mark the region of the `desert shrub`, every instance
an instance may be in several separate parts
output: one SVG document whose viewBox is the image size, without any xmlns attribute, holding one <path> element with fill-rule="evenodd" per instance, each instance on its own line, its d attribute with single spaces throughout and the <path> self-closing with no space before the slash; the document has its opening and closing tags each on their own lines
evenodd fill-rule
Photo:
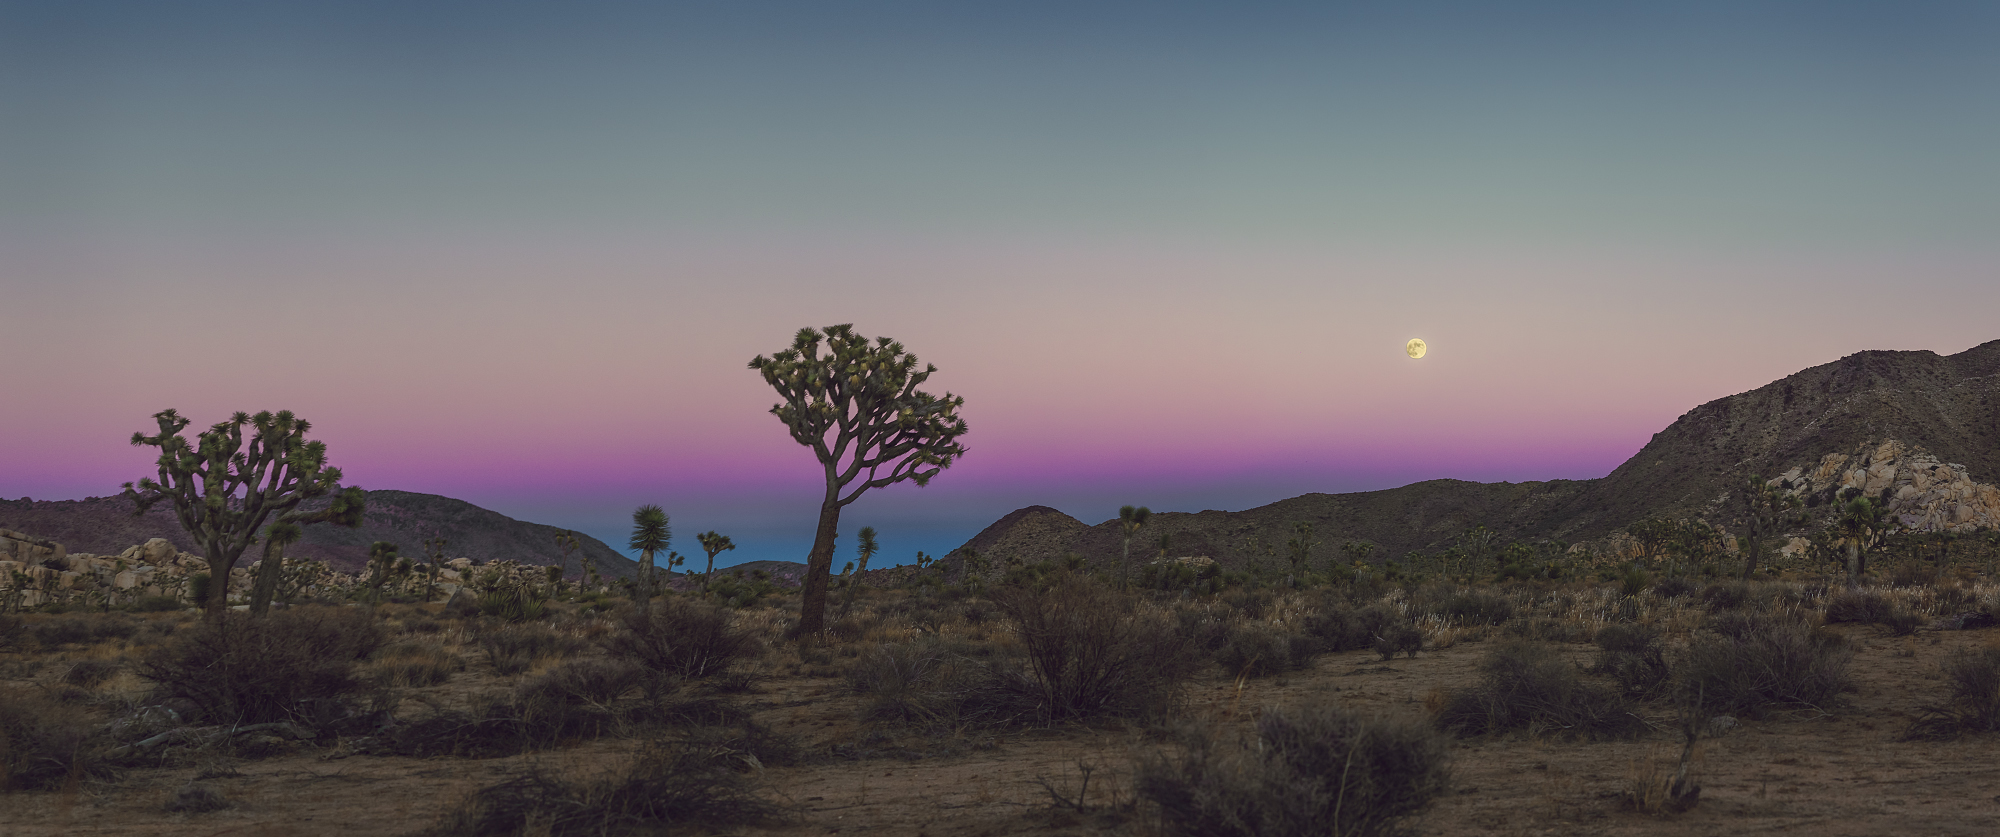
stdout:
<svg viewBox="0 0 2000 837">
<path fill-rule="evenodd" d="M 512 676 L 528 670 L 539 661 L 567 656 L 582 650 L 583 643 L 540 623 L 523 623 L 482 630 L 477 634 L 477 643 L 486 655 L 496 672 L 504 676 Z"/>
<path fill-rule="evenodd" d="M 434 642 L 410 641 L 384 647 L 375 656 L 377 678 L 385 685 L 408 687 L 426 687 L 446 683 L 452 674 L 463 669 L 465 664 L 452 651 Z"/>
<path fill-rule="evenodd" d="M 1464 737 L 1522 730 L 1532 735 L 1555 734 L 1589 738 L 1633 737 L 1646 729 L 1644 721 L 1632 713 L 1627 699 L 1621 693 L 1584 681 L 1577 668 L 1552 647 L 1513 639 L 1497 645 L 1479 664 L 1481 679 L 1473 686 L 1448 692 L 1435 720 L 1440 728 Z"/>
<path fill-rule="evenodd" d="M 1326 651 L 1337 652 L 1373 647 L 1377 641 L 1398 626 L 1407 625 L 1409 621 L 1387 605 L 1375 604 L 1356 609 L 1345 601 L 1330 595 L 1321 597 L 1318 610 L 1304 620 L 1305 632 L 1319 640 Z"/>
<path fill-rule="evenodd" d="M 1886 627 L 1899 636 L 1911 634 L 1922 622 L 1913 614 L 1897 606 L 1881 593 L 1874 591 L 1843 591 L 1832 596 L 1827 602 L 1825 618 L 1828 624 L 1847 622 L 1866 623 Z"/>
<path fill-rule="evenodd" d="M 1705 610 L 1710 613 L 1741 609 L 1752 606 L 1754 594 L 1749 584 L 1741 582 L 1712 584 L 1703 589 L 1698 598 Z"/>
<path fill-rule="evenodd" d="M 1659 630 L 1653 626 L 1612 624 L 1599 629 L 1595 640 L 1601 650 L 1591 672 L 1607 675 L 1618 684 L 1624 694 L 1640 698 L 1649 698 L 1660 694 L 1669 684 L 1673 672 L 1666 658 Z"/>
<path fill-rule="evenodd" d="M 614 657 L 634 662 L 656 676 L 676 680 L 691 680 L 723 675 L 737 662 L 753 655 L 760 650 L 754 637 L 733 627 L 729 613 L 713 605 L 682 598 L 667 598 L 654 602 L 649 610 L 631 610 L 620 619 L 622 630 L 612 636 L 606 646 Z"/>
<path fill-rule="evenodd" d="M 1624 573 L 1618 577 L 1620 584 L 1620 596 L 1627 598 L 1635 597 L 1643 593 L 1652 582 L 1652 577 L 1642 568 L 1635 564 L 1628 567 Z"/>
<path fill-rule="evenodd" d="M 1951 688 L 1950 698 L 1942 704 L 1923 707 L 1921 714 L 1903 734 L 1903 740 L 1946 740 L 1965 734 L 2000 730 L 2000 648 L 1989 647 L 1980 650 L 1960 649 L 1941 664 L 1942 671 Z"/>
<path fill-rule="evenodd" d="M 197 707 L 198 720 L 207 723 L 253 723 L 316 718 L 360 689 L 354 673 L 357 661 L 375 652 L 383 635 L 367 613 L 353 608 L 305 607 L 280 611 L 255 619 L 239 613 L 226 613 L 220 621 L 204 622 L 142 656 L 135 669 L 140 676 L 154 683 L 156 699 L 183 698 Z"/>
<path fill-rule="evenodd" d="M 232 804 L 223 794 L 212 787 L 191 781 L 174 791 L 163 804 L 163 810 L 175 813 L 206 813 L 229 808 Z"/>
<path fill-rule="evenodd" d="M 1801 624 L 1805 614 L 1801 611 L 1779 610 L 1762 612 L 1742 610 L 1725 610 L 1709 614 L 1703 619 L 1702 628 L 1722 636 L 1738 639 L 1782 626 L 1796 626 Z"/>
<path fill-rule="evenodd" d="M 849 669 L 847 677 L 849 688 L 866 699 L 863 714 L 867 719 L 902 722 L 933 722 L 952 719 L 957 716 L 966 678 L 965 664 L 936 639 L 924 638 L 905 643 L 879 645 L 861 654 Z"/>
<path fill-rule="evenodd" d="M 1398 653 L 1405 653 L 1413 659 L 1422 648 L 1424 637 L 1423 632 L 1407 622 L 1398 622 L 1382 629 L 1377 635 L 1373 644 L 1373 649 L 1385 662 L 1391 659 Z"/>
<path fill-rule="evenodd" d="M 1500 625 L 1513 617 L 1515 609 L 1513 603 L 1505 597 L 1498 594 L 1476 590 L 1468 590 L 1451 595 L 1438 604 L 1434 613 L 1454 623 L 1462 625 Z"/>
<path fill-rule="evenodd" d="M 756 824 L 776 818 L 778 809 L 757 795 L 739 760 L 710 748 L 686 744 L 652 744 L 622 772 L 590 778 L 562 778 L 539 770 L 477 790 L 439 823 L 432 833 L 447 835 L 547 834 L 552 837 L 677 831 L 690 828 L 711 830 Z"/>
<path fill-rule="evenodd" d="M 1321 644 L 1312 637 L 1289 632 L 1266 623 L 1257 622 L 1239 626 L 1225 644 L 1216 654 L 1216 660 L 1226 674 L 1236 677 L 1256 678 L 1308 668 L 1321 650 Z"/>
<path fill-rule="evenodd" d="M 547 613 L 547 602 L 537 591 L 525 587 L 507 586 L 480 592 L 477 601 L 478 611 L 483 615 L 513 623 L 531 622 L 542 619 Z"/>
<path fill-rule="evenodd" d="M 1234 631 L 1230 622 L 1215 615 L 1204 608 L 1183 607 L 1172 611 L 1178 630 L 1185 639 L 1189 651 L 1196 654 L 1211 655 L 1221 650 L 1233 637 Z"/>
<path fill-rule="evenodd" d="M 129 605 L 128 609 L 134 612 L 146 613 L 179 611 L 185 609 L 186 605 L 176 597 L 165 595 L 149 595 L 138 598 Z"/>
<path fill-rule="evenodd" d="M 1228 590 L 1218 597 L 1219 602 L 1228 606 L 1244 619 L 1251 620 L 1261 620 L 1275 601 L 1275 596 L 1270 590 L 1235 587 Z"/>
<path fill-rule="evenodd" d="M 98 736 L 100 727 L 83 708 L 57 700 L 41 690 L 30 687 L 0 686 L 0 790 L 59 788 L 74 780 L 110 778 L 111 771 Z"/>
<path fill-rule="evenodd" d="M 996 606 L 1007 616 L 1026 651 L 1029 677 L 1035 685 L 1040 720 L 1053 722 L 1108 717 L 1153 717 L 1163 715 L 1179 697 L 1182 683 L 1200 661 L 1185 651 L 1176 621 L 1128 596 L 1081 579 L 1069 578 L 1040 594 L 1018 589 L 1003 590 L 994 595 Z"/>
<path fill-rule="evenodd" d="M 116 674 L 121 667 L 120 662 L 114 660 L 94 659 L 83 659 L 72 663 L 62 676 L 62 682 L 68 685 L 90 688 L 98 686 Z"/>
<path fill-rule="evenodd" d="M 34 624 L 30 631 L 36 643 L 43 648 L 51 649 L 66 645 L 92 644 L 112 639 L 127 639 L 138 631 L 139 625 L 134 619 L 106 614 L 65 614 Z"/>
<path fill-rule="evenodd" d="M 1849 684 L 1848 667 L 1854 652 L 1837 636 L 1799 624 L 1775 621 L 1739 634 L 1700 634 L 1692 641 L 1676 675 L 1685 700 L 1712 713 L 1760 718 L 1777 708 L 1823 708 Z"/>
<path fill-rule="evenodd" d="M 1398 824 L 1442 794 L 1448 785 L 1447 746 L 1443 737 L 1419 724 L 1365 716 L 1329 703 L 1289 710 L 1270 710 L 1257 720 L 1255 741 L 1223 741 L 1210 726 L 1194 726 L 1185 733 L 1180 755 L 1142 761 L 1134 780 L 1138 794 L 1161 808 L 1167 833 L 1205 837 L 1313 835 L 1385 835 L 1399 833 Z"/>
<path fill-rule="evenodd" d="M 1652 586 L 1652 593 L 1655 597 L 1663 599 L 1672 599 L 1685 597 L 1694 593 L 1697 588 L 1696 583 L 1688 579 L 1678 576 L 1663 578 Z"/>
</svg>

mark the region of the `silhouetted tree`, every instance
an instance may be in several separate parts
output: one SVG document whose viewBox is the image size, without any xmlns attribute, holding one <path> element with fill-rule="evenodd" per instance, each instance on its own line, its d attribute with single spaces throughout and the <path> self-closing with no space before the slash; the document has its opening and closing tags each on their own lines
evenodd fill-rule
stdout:
<svg viewBox="0 0 2000 837">
<path fill-rule="evenodd" d="M 856 594 L 856 590 L 861 574 L 866 572 L 870 559 L 879 549 L 876 530 L 872 526 L 862 528 L 857 534 L 858 567 L 853 577 L 849 579 L 840 614 L 845 617 L 850 609 Z"/>
<path fill-rule="evenodd" d="M 1314 529 L 1309 521 L 1299 521 L 1294 524 L 1294 536 L 1287 541 L 1287 553 L 1291 568 L 1291 582 L 1294 587 L 1301 586 L 1304 573 L 1307 567 L 1311 550 L 1320 543 L 1313 539 Z"/>
<path fill-rule="evenodd" d="M 1149 521 L 1152 512 L 1145 506 L 1136 507 L 1128 505 L 1120 508 L 1119 521 L 1123 547 L 1123 554 L 1120 570 L 1120 589 L 1127 587 L 1130 563 L 1130 543 L 1136 532 Z"/>
<path fill-rule="evenodd" d="M 1770 485 L 1760 475 L 1749 475 L 1737 493 L 1735 506 L 1744 517 L 1744 533 L 1739 539 L 1739 550 L 1744 560 L 1743 580 L 1750 580 L 1760 561 L 1770 550 L 1770 544 L 1786 530 L 1803 522 L 1800 500 L 1777 487 Z"/>
<path fill-rule="evenodd" d="M 899 343 L 882 336 L 872 342 L 844 324 L 828 327 L 824 333 L 807 327 L 796 334 L 793 346 L 768 358 L 759 355 L 749 363 L 784 400 L 771 408 L 797 442 L 811 449 L 824 468 L 826 488 L 820 509 L 818 527 L 803 579 L 799 636 L 810 636 L 824 630 L 827 591 L 840 511 L 868 490 L 908 480 L 922 486 L 966 452 L 958 441 L 968 430 L 959 412 L 964 400 L 949 393 L 938 397 L 917 389 L 937 368 L 923 365 Z"/>
<path fill-rule="evenodd" d="M 671 530 L 667 513 L 658 505 L 641 505 L 633 514 L 634 526 L 628 548 L 640 551 L 642 558 L 639 578 L 634 587 L 634 596 L 639 603 L 643 614 L 653 592 L 655 561 L 655 552 L 666 551 L 671 539 Z"/>
<path fill-rule="evenodd" d="M 730 551 L 736 548 L 731 538 L 711 530 L 697 535 L 697 539 L 707 555 L 707 564 L 702 580 L 702 591 L 707 591 L 713 574 L 715 557 L 721 552 Z"/>
<path fill-rule="evenodd" d="M 123 496 L 133 500 L 140 515 L 162 500 L 170 501 L 180 523 L 203 551 L 211 580 L 204 598 L 207 618 L 218 621 L 227 607 L 230 571 L 269 520 L 284 520 L 304 501 L 338 491 L 322 519 L 326 522 L 360 521 L 365 498 L 359 487 L 340 488 L 341 470 L 327 465 L 325 443 L 304 438 L 311 425 L 288 411 L 250 415 L 240 412 L 200 433 L 192 446 L 180 434 L 191 422 L 170 408 L 154 415 L 159 431 L 156 435 L 133 434 L 132 445 L 159 447 L 158 480 L 147 478 L 124 484 Z M 244 426 L 251 428 L 251 437 L 245 445 Z"/>
<path fill-rule="evenodd" d="M 1897 526 L 1896 520 L 1889 514 L 1886 504 L 1879 504 L 1864 496 L 1852 496 L 1844 507 L 1834 527 L 1846 549 L 1848 586 L 1857 586 L 1866 570 L 1866 556 L 1882 542 Z"/>
<path fill-rule="evenodd" d="M 555 576 L 554 583 L 557 593 L 561 592 L 564 578 L 567 572 L 567 567 L 571 557 L 580 547 L 580 540 L 574 531 L 564 530 L 554 535 L 554 542 L 559 551 L 559 562 Z"/>
</svg>

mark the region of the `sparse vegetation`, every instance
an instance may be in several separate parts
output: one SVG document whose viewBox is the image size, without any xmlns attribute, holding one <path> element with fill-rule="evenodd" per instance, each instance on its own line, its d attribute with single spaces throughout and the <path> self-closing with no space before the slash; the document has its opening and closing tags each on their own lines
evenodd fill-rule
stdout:
<svg viewBox="0 0 2000 837">
<path fill-rule="evenodd" d="M 155 685 L 157 698 L 188 700 L 202 721 L 215 724 L 247 724 L 324 718 L 363 686 L 356 675 L 357 662 L 373 653 L 382 641 L 382 633 L 366 612 L 351 608 L 305 607 L 278 612 L 252 623 L 244 614 L 230 614 L 176 634 L 172 640 L 141 657 L 135 668 L 138 674 Z"/>
<path fill-rule="evenodd" d="M 1162 811 L 1161 822 L 1168 834 L 1225 837 L 1229 835 L 1382 835 L 1398 833 L 1400 823 L 1446 791 L 1449 776 L 1445 739 L 1418 722 L 1368 717 L 1328 702 L 1296 709 L 1267 711 L 1256 722 L 1254 741 L 1233 740 L 1209 724 L 1194 723 L 1183 731 L 1180 752 L 1141 763 L 1134 783 L 1139 794 Z"/>
<path fill-rule="evenodd" d="M 1646 731 L 1645 722 L 1635 714 L 1628 700 L 1619 692 L 1584 680 L 1577 666 L 1551 646 L 1512 639 L 1493 648 L 1480 663 L 1480 681 L 1473 686 L 1447 693 L 1436 716 L 1439 728 L 1465 737 L 1518 731 L 1534 735 L 1556 735 L 1589 738 L 1629 738 Z"/>
</svg>

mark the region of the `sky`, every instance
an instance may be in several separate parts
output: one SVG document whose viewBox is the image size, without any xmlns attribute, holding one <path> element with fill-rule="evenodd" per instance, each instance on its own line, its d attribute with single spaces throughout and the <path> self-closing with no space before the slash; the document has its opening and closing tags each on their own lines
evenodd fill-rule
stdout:
<svg viewBox="0 0 2000 837">
<path fill-rule="evenodd" d="M 846 510 L 840 561 L 864 524 L 882 531 L 881 563 L 946 552 L 1014 508 L 1043 503 L 1095 524 L 1130 503 L 1161 511 L 1242 510 L 1307 492 L 1365 491 L 1436 478 L 1514 481 L 1602 477 L 1688 409 L 1864 349 L 1959 351 L 2000 336 L 2000 6 L 1988 3 L 591 3 L 0 3 L 0 497 L 102 497 L 153 469 L 129 437 L 170 406 L 204 426 L 237 411 L 290 409 L 309 420 L 351 485 L 442 494 L 623 545 L 636 505 L 664 505 L 684 553 L 706 529 L 733 535 L 723 561 L 804 560 L 823 486 L 819 465 L 768 412 L 777 398 L 746 363 L 786 347 L 799 327 L 844 324 L 899 340 L 937 371 L 925 388 L 964 396 L 968 455 L 928 485 L 875 489 Z M 1412 336 L 1431 345 L 1422 361 L 1402 352 Z"/>
</svg>

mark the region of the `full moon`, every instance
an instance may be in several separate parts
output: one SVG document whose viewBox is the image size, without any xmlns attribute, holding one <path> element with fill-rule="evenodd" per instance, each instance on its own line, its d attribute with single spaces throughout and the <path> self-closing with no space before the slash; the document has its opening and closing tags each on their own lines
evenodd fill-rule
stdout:
<svg viewBox="0 0 2000 837">
<path fill-rule="evenodd" d="M 1417 359 L 1424 357 L 1427 350 L 1427 345 L 1423 339 L 1410 339 L 1406 346 L 1406 351 L 1410 358 Z"/>
</svg>

